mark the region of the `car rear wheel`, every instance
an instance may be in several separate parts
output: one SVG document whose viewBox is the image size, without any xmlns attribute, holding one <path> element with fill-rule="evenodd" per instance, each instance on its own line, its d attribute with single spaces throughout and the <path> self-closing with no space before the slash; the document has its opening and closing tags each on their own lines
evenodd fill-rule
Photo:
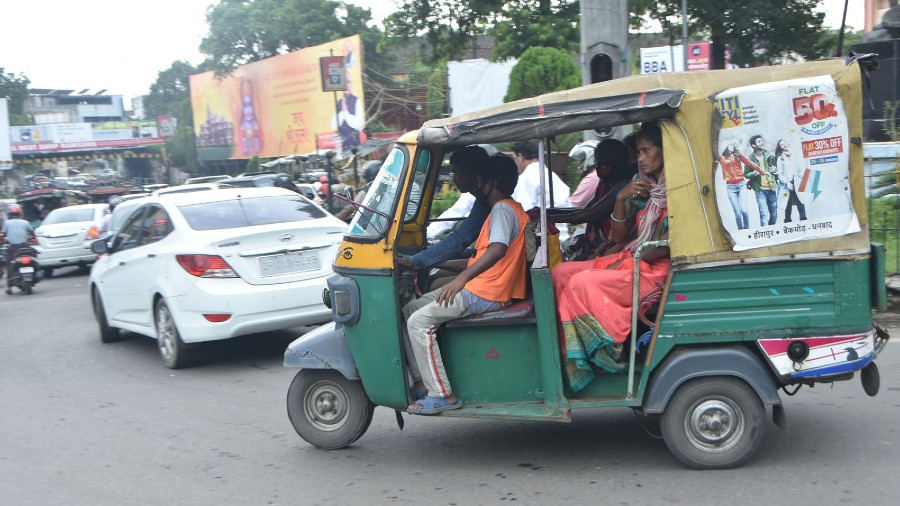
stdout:
<svg viewBox="0 0 900 506">
<path fill-rule="evenodd" d="M 764 436 L 766 425 L 764 406 L 755 391 L 744 382 L 735 378 L 713 377 L 695 379 L 680 386 L 669 402 L 661 420 L 661 432 L 670 451 L 684 464 L 695 469 L 721 469 L 738 467 L 750 459 L 757 450 Z"/>
<path fill-rule="evenodd" d="M 104 343 L 112 343 L 121 339 L 119 329 L 109 326 L 102 300 L 99 293 L 96 288 L 92 288 L 92 299 L 95 317 L 99 326 L 101 342 Z"/>
<path fill-rule="evenodd" d="M 185 367 L 189 365 L 191 361 L 191 350 L 186 349 L 184 344 L 181 339 L 180 335 L 170 311 L 164 300 L 160 299 L 156 304 L 154 313 L 157 335 L 157 346 L 164 363 L 168 368 L 177 369 Z"/>
<path fill-rule="evenodd" d="M 317 447 L 325 449 L 338 449 L 348 446 L 360 438 L 366 431 L 371 423 L 375 407 L 368 398 L 360 382 L 356 380 L 348 380 L 337 371 L 306 369 L 298 372 L 290 386 L 287 397 L 287 409 L 290 420 L 296 431 L 304 440 Z"/>
</svg>

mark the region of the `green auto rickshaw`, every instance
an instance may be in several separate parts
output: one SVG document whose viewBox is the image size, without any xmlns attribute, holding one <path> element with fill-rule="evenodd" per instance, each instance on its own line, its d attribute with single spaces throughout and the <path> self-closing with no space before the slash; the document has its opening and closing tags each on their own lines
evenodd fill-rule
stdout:
<svg viewBox="0 0 900 506">
<path fill-rule="evenodd" d="M 427 273 L 415 276 L 398 267 L 397 259 L 427 248 L 426 230 L 442 164 L 460 146 L 540 138 L 542 163 L 546 144 L 557 135 L 658 121 L 662 129 L 669 234 L 667 240 L 643 246 L 669 246 L 671 268 L 653 297 L 633 298 L 631 331 L 620 357 L 621 373 L 597 370 L 593 380 L 575 392 L 565 380 L 565 353 L 560 347 L 558 314 L 545 240 L 527 270 L 530 282 L 529 296 L 503 309 L 444 323 L 438 333 L 447 373 L 464 407 L 437 416 L 569 422 L 577 409 L 628 406 L 659 427 L 668 447 L 684 465 L 701 469 L 739 467 L 755 454 L 770 420 L 785 429 L 786 418 L 779 391 L 791 396 L 803 386 L 849 380 L 859 373 L 866 394 L 876 395 L 880 381 L 874 360 L 889 337 L 872 319 L 873 309 L 885 306 L 883 246 L 869 243 L 862 151 L 861 80 L 872 60 L 858 58 L 739 70 L 641 75 L 544 95 L 452 118 L 433 120 L 398 139 L 345 234 L 324 296 L 335 320 L 296 339 L 285 352 L 284 365 L 300 369 L 287 392 L 288 415 L 299 436 L 317 447 L 333 449 L 349 446 L 366 432 L 377 405 L 397 410 L 398 424 L 411 401 L 400 311 L 415 295 Z M 777 159 L 765 158 L 774 200 L 761 199 L 750 180 L 728 180 L 723 169 L 731 145 L 748 155 L 766 137 L 767 151 L 792 149 L 796 165 L 788 177 L 776 172 Z M 541 203 L 537 236 L 547 237 L 547 202 Z M 786 219 L 783 204 L 794 204 L 795 220 Z M 766 222 L 761 208 L 772 205 Z"/>
</svg>

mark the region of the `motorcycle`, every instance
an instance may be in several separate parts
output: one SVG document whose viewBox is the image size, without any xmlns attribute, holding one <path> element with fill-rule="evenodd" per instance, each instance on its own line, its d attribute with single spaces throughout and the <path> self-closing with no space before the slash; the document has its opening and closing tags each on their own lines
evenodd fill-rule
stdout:
<svg viewBox="0 0 900 506">
<path fill-rule="evenodd" d="M 37 259 L 38 253 L 36 249 L 29 245 L 21 245 L 13 248 L 5 243 L 0 249 L 0 264 L 7 264 L 5 269 L 7 276 L 7 288 L 6 293 L 11 295 L 15 286 L 26 294 L 31 294 L 33 287 L 44 277 Z"/>
</svg>

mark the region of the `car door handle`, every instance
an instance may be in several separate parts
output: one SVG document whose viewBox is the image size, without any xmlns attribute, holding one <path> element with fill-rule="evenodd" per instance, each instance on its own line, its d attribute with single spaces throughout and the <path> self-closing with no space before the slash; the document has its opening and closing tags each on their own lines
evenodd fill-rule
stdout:
<svg viewBox="0 0 900 506">
<path fill-rule="evenodd" d="M 150 258 L 152 258 L 156 257 L 156 254 L 155 253 L 149 253 L 146 255 Z"/>
</svg>

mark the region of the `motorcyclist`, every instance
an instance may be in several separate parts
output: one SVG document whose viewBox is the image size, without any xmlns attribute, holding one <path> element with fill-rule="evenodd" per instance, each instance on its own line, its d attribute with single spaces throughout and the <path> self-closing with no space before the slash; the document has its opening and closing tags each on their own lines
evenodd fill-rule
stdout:
<svg viewBox="0 0 900 506">
<path fill-rule="evenodd" d="M 3 223 L 2 230 L 2 234 L 4 238 L 4 242 L 8 244 L 7 254 L 9 259 L 14 258 L 18 248 L 28 245 L 34 234 L 34 229 L 30 223 L 22 218 L 22 211 L 20 206 L 16 205 L 12 205 L 7 209 L 8 219 Z"/>
<path fill-rule="evenodd" d="M 16 205 L 12 205 L 8 209 L 7 213 L 9 218 L 4 223 L 2 229 L 5 242 L 9 244 L 11 253 L 16 248 L 23 245 L 27 245 L 34 233 L 34 228 L 30 223 L 22 218 L 22 211 L 20 206 Z"/>
<path fill-rule="evenodd" d="M 282 174 L 277 175 L 274 179 L 273 184 L 275 187 L 279 187 L 287 189 L 295 192 L 300 193 L 299 189 L 293 182 L 288 174 Z"/>
</svg>

